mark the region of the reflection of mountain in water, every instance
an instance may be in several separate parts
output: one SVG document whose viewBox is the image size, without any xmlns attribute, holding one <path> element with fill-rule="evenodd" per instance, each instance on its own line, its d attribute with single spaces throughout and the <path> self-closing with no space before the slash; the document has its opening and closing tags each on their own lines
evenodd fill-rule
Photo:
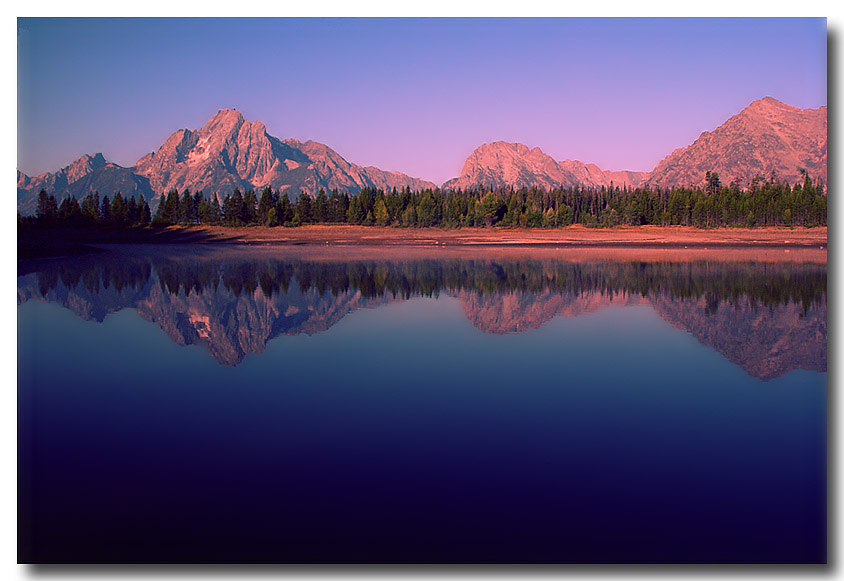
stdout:
<svg viewBox="0 0 844 581">
<path fill-rule="evenodd" d="M 127 308 L 135 309 L 144 318 L 159 325 L 173 341 L 181 345 L 198 345 L 204 347 L 218 362 L 236 366 L 247 354 L 263 352 L 267 342 L 278 335 L 314 334 L 327 330 L 351 311 L 385 303 L 384 299 L 362 297 L 360 291 L 355 289 L 322 295 L 314 288 L 301 289 L 297 284 L 281 292 L 265 294 L 261 288 L 236 288 L 223 284 L 209 288 L 170 288 L 156 275 L 151 276 L 148 267 L 146 280 L 140 279 L 126 286 L 116 287 L 113 281 L 90 276 L 86 284 L 69 282 L 73 286 L 66 286 L 65 277 L 52 277 L 41 272 L 20 277 L 18 284 L 18 303 L 37 297 L 62 305 L 86 320 L 102 321 L 107 314 Z"/>
<path fill-rule="evenodd" d="M 673 298 L 666 294 L 646 297 L 627 293 L 609 295 L 593 292 L 575 296 L 515 293 L 484 295 L 462 291 L 459 297 L 467 316 L 474 326 L 485 332 L 498 334 L 519 332 L 538 327 L 556 316 L 570 317 L 612 306 L 651 305 L 660 316 L 675 328 L 688 332 L 703 344 L 709 345 L 753 376 L 768 380 L 797 369 L 826 371 L 826 307 L 816 306 L 803 311 L 803 307 L 793 303 L 765 306 L 753 305 L 745 297 L 732 304 L 716 303 L 710 298 Z"/>
<path fill-rule="evenodd" d="M 321 296 L 314 288 L 303 292 L 297 286 L 285 292 L 268 297 L 259 289 L 239 295 L 222 286 L 213 293 L 201 292 L 171 294 L 156 285 L 147 299 L 137 303 L 137 310 L 145 318 L 156 323 L 177 343 L 202 345 L 221 363 L 237 365 L 248 353 L 261 353 L 269 340 L 279 335 L 312 334 L 327 330 L 349 312 L 385 302 L 379 299 L 364 299 L 358 291 L 345 291 L 338 294 Z"/>
<path fill-rule="evenodd" d="M 804 313 L 802 307 L 792 303 L 773 306 L 752 306 L 746 298 L 731 305 L 721 305 L 715 310 L 706 298 L 678 300 L 657 297 L 650 300 L 657 313 L 674 327 L 689 332 L 700 342 L 711 346 L 731 361 L 741 366 L 749 375 L 768 380 L 797 369 L 803 369 L 826 372 L 827 366 L 827 328 L 826 305 L 809 309 Z"/>
<path fill-rule="evenodd" d="M 332 262 L 199 260 L 89 259 L 39 264 L 32 273 L 18 277 L 18 302 L 39 298 L 63 305 L 85 319 L 102 321 L 107 313 L 130 307 L 159 326 L 179 345 L 200 345 L 222 364 L 236 365 L 248 354 L 262 352 L 269 340 L 283 334 L 314 334 L 328 329 L 348 313 L 415 296 L 433 296 L 441 291 L 457 297 L 472 325 L 487 333 L 519 332 L 538 327 L 555 316 L 575 316 L 609 306 L 648 304 L 673 327 L 685 330 L 758 378 L 770 379 L 795 369 L 826 371 L 826 265 L 803 264 L 653 263 L 573 263 L 556 261 L 494 260 L 445 260 Z"/>
<path fill-rule="evenodd" d="M 641 296 L 628 293 L 604 294 L 597 291 L 588 291 L 578 294 L 558 294 L 547 291 L 542 293 L 527 293 L 513 292 L 484 295 L 476 292 L 460 291 L 459 297 L 465 313 L 474 326 L 483 332 L 497 334 L 518 332 L 538 328 L 544 323 L 556 316 L 572 317 L 608 306 L 622 306 L 642 304 L 643 300 Z"/>
</svg>

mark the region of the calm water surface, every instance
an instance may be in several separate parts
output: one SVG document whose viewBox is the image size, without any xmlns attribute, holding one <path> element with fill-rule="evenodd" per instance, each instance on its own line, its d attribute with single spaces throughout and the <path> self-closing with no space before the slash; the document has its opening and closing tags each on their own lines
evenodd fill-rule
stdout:
<svg viewBox="0 0 844 581">
<path fill-rule="evenodd" d="M 294 252 L 174 251 L 127 251 L 20 265 L 18 283 L 20 560 L 24 562 L 824 562 L 826 558 L 826 266 L 825 262 L 572 260 L 544 256 L 429 256 L 323 259 Z"/>
</svg>

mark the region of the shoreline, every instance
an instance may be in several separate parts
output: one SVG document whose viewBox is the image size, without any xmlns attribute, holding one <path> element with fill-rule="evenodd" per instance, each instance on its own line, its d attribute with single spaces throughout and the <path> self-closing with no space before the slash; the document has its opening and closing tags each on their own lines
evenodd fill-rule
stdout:
<svg viewBox="0 0 844 581">
<path fill-rule="evenodd" d="M 340 225 L 308 225 L 295 228 L 244 227 L 240 228 L 213 226 L 192 227 L 176 226 L 164 230 L 199 235 L 212 243 L 218 242 L 256 246 L 314 245 L 369 246 L 393 245 L 404 246 L 434 246 L 441 245 L 514 247 L 518 246 L 587 247 L 650 247 L 654 248 L 701 247 L 827 247 L 827 228 L 744 228 L 707 230 L 680 226 L 649 226 L 602 229 L 573 226 L 556 229 L 511 229 L 479 228 L 446 229 L 436 228 L 407 228 Z"/>
<path fill-rule="evenodd" d="M 197 226 L 172 226 L 165 228 L 143 228 L 84 230 L 62 229 L 18 229 L 18 259 L 29 259 L 76 255 L 98 250 L 96 246 L 121 244 L 212 245 L 222 245 L 248 248 L 311 247 L 383 247 L 432 248 L 458 247 L 466 250 L 487 248 L 554 249 L 640 249 L 645 250 L 670 249 L 676 252 L 715 249 L 813 249 L 826 253 L 827 227 L 803 228 L 727 228 L 707 230 L 680 226 L 647 226 L 606 229 L 587 228 L 579 225 L 556 229 L 517 229 L 469 228 L 455 229 L 337 225 L 308 225 L 292 228 Z"/>
</svg>

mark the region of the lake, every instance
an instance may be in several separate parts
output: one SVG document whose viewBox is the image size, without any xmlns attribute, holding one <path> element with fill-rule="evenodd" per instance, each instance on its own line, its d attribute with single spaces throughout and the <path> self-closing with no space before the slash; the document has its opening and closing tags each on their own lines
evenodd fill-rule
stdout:
<svg viewBox="0 0 844 581">
<path fill-rule="evenodd" d="M 822 563 L 826 561 L 827 268 L 825 251 L 704 252 L 489 249 L 238 248 L 125 246 L 101 254 L 18 264 L 19 561 L 33 563 L 243 563 Z"/>
</svg>

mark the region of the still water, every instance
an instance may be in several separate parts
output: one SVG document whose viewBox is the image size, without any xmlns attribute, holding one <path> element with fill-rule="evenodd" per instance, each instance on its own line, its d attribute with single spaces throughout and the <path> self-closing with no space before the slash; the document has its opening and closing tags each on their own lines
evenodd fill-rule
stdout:
<svg viewBox="0 0 844 581">
<path fill-rule="evenodd" d="M 597 258 L 549 252 L 389 252 L 374 256 L 310 251 L 231 251 L 147 247 L 119 249 L 95 256 L 20 264 L 18 282 L 19 453 L 19 557 L 22 562 L 328 562 L 547 563 L 824 562 L 826 558 L 826 260 Z"/>
</svg>

